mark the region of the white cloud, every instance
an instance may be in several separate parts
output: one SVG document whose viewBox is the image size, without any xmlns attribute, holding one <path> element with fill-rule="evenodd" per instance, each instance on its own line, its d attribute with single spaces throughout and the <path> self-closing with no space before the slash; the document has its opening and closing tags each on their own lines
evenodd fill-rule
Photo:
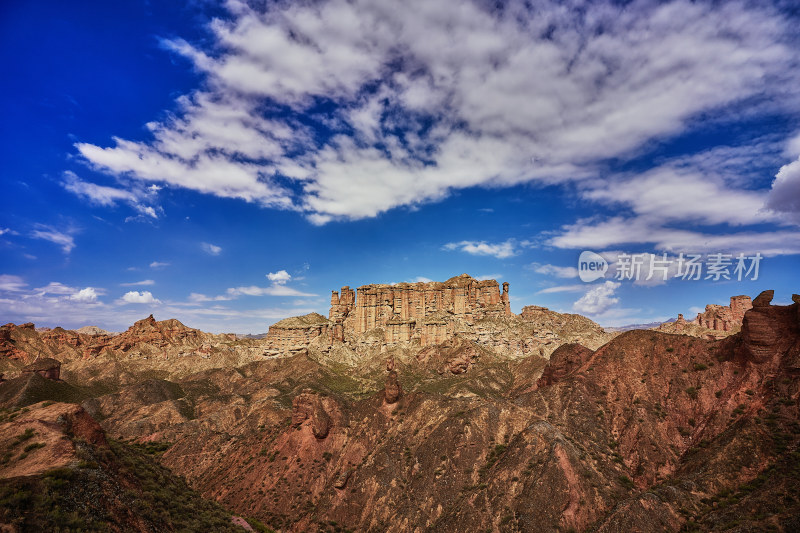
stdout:
<svg viewBox="0 0 800 533">
<path fill-rule="evenodd" d="M 140 292 L 136 291 L 131 291 L 124 294 L 118 303 L 127 304 L 125 303 L 144 304 L 161 304 L 160 300 L 156 299 L 150 291 L 144 291 Z"/>
<path fill-rule="evenodd" d="M 507 258 L 516 255 L 515 246 L 515 242 L 512 238 L 506 241 L 499 243 L 488 243 L 484 241 L 465 241 L 449 243 L 444 245 L 443 249 L 450 251 L 457 250 L 473 255 L 481 255 L 492 256 L 501 259 Z"/>
<path fill-rule="evenodd" d="M 214 255 L 215 256 L 220 254 L 222 250 L 221 246 L 217 246 L 209 243 L 203 242 L 201 245 L 202 250 L 210 255 Z"/>
<path fill-rule="evenodd" d="M 417 283 L 421 282 L 424 283 L 428 283 L 434 281 L 426 277 L 420 276 L 416 276 L 418 277 L 413 278 L 412 282 Z"/>
<path fill-rule="evenodd" d="M 0 277 L 0 291 L 7 291 L 14 292 L 23 291 L 27 285 L 21 277 L 15 275 L 3 274 Z"/>
<path fill-rule="evenodd" d="M 696 231 L 664 227 L 646 218 L 629 218 L 619 216 L 601 220 L 588 219 L 564 226 L 560 232 L 547 242 L 551 245 L 562 248 L 600 250 L 625 244 L 652 244 L 657 250 L 677 253 L 681 252 L 760 253 L 765 256 L 770 256 L 800 253 L 800 231 L 786 230 L 766 232 L 749 231 L 715 234 Z"/>
<path fill-rule="evenodd" d="M 292 279 L 291 275 L 286 272 L 286 270 L 280 270 L 280 271 L 268 273 L 266 276 L 269 280 L 276 284 L 284 284 Z"/>
<path fill-rule="evenodd" d="M 766 202 L 767 207 L 798 224 L 800 224 L 800 157 L 798 159 L 781 167 L 774 180 Z"/>
<path fill-rule="evenodd" d="M 113 187 L 104 186 L 84 181 L 77 176 L 74 172 L 65 171 L 63 185 L 65 189 L 95 204 L 107 207 L 115 206 L 118 202 L 123 202 L 128 204 L 141 214 L 153 218 L 158 218 L 158 214 L 154 208 L 143 204 L 142 201 L 146 193 L 141 191 L 134 192 L 133 190 L 121 189 Z"/>
<path fill-rule="evenodd" d="M 141 280 L 143 281 L 134 282 L 122 283 L 119 285 L 128 287 L 129 286 L 151 286 L 155 284 L 155 281 L 151 279 Z"/>
<path fill-rule="evenodd" d="M 81 302 L 93 302 L 97 301 L 98 294 L 95 289 L 91 287 L 87 287 L 69 296 L 69 299 L 74 301 Z"/>
<path fill-rule="evenodd" d="M 566 292 L 577 292 L 585 290 L 588 286 L 584 284 L 576 284 L 574 285 L 569 285 L 557 286 L 549 287 L 536 292 L 539 294 L 548 294 Z"/>
<path fill-rule="evenodd" d="M 307 297 L 316 296 L 316 294 L 306 293 L 286 286 L 282 284 L 275 283 L 271 286 L 267 287 L 249 286 L 245 286 L 227 289 L 226 294 L 231 297 L 236 297 L 244 295 L 249 296 L 300 296 Z"/>
<path fill-rule="evenodd" d="M 9 235 L 18 235 L 19 233 L 9 228 L 0 228 L 0 236 L 8 234 Z"/>
<path fill-rule="evenodd" d="M 751 98 L 751 105 L 800 106 L 793 91 L 800 81 L 795 50 L 788 39 L 795 27 L 769 6 L 755 3 L 636 2 L 623 4 L 596 2 L 567 7 L 554 0 L 538 2 L 533 8 L 515 1 L 496 9 L 474 2 L 335 0 L 319 3 L 269 3 L 263 12 L 236 0 L 226 3 L 231 17 L 212 21 L 207 49 L 176 38 L 164 46 L 189 59 L 206 77 L 203 88 L 179 99 L 177 112 L 150 126 L 152 141 L 136 142 L 115 138 L 110 148 L 79 142 L 76 149 L 95 168 L 150 185 L 166 184 L 227 198 L 238 198 L 274 208 L 302 210 L 313 223 L 374 216 L 393 207 L 440 200 L 456 189 L 477 186 L 503 186 L 526 182 L 550 183 L 591 178 L 608 158 L 626 159 L 649 142 L 686 131 L 696 116 L 724 116 L 730 106 Z M 270 116 L 263 109 L 276 104 L 297 113 L 307 113 L 323 98 L 332 104 L 327 111 L 305 116 L 316 125 L 299 124 L 293 112 Z M 697 203 L 671 203 L 667 207 L 692 217 L 720 217 L 719 212 L 698 216 Z M 724 202 L 748 204 L 756 195 L 740 191 L 721 196 Z M 639 209 L 656 208 L 658 197 L 633 204 Z M 323 141 L 312 135 L 318 126 L 330 129 Z M 694 187 L 702 195 L 712 190 Z"/>
<path fill-rule="evenodd" d="M 167 262 L 154 261 L 149 264 L 150 268 L 155 269 L 159 269 L 164 268 L 171 265 L 169 264 L 171 263 Z"/>
<path fill-rule="evenodd" d="M 36 288 L 35 287 L 34 291 L 41 294 L 68 295 L 76 293 L 79 289 L 65 285 L 59 282 L 50 282 L 47 286 Z"/>
<path fill-rule="evenodd" d="M 75 246 L 74 239 L 70 231 L 64 232 L 50 226 L 42 225 L 37 225 L 33 232 L 31 233 L 31 237 L 49 241 L 60 246 L 65 253 L 70 253 Z"/>
<path fill-rule="evenodd" d="M 776 216 L 763 209 L 767 191 L 738 190 L 730 188 L 719 178 L 691 170 L 662 166 L 631 178 L 612 181 L 605 180 L 596 187 L 582 193 L 583 198 L 611 205 L 618 204 L 631 209 L 636 215 L 662 224 L 677 221 L 686 223 L 743 225 L 778 221 Z"/>
<path fill-rule="evenodd" d="M 573 304 L 573 309 L 581 313 L 592 315 L 597 315 L 602 314 L 609 310 L 611 307 L 619 302 L 619 298 L 614 297 L 616 289 L 620 287 L 620 283 L 609 281 L 605 281 L 604 283 L 593 286 L 580 298 Z"/>
<path fill-rule="evenodd" d="M 574 278 L 578 277 L 578 271 L 576 267 L 568 266 L 560 266 L 549 264 L 545 264 L 533 263 L 532 266 L 534 271 L 541 274 L 549 275 L 561 278 Z"/>
</svg>

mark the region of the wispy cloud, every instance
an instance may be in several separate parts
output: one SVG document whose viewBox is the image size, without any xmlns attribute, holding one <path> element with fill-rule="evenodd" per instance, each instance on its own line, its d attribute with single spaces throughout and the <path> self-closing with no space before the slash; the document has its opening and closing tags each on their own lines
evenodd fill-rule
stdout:
<svg viewBox="0 0 800 533">
<path fill-rule="evenodd" d="M 473 255 L 479 255 L 492 256 L 500 259 L 504 259 L 516 255 L 515 245 L 515 241 L 511 239 L 500 243 L 490 243 L 483 241 L 466 241 L 447 243 L 442 248 L 449 251 L 458 250 Z"/>
<path fill-rule="evenodd" d="M 73 230 L 61 230 L 45 225 L 38 224 L 31 234 L 32 238 L 45 240 L 53 243 L 61 247 L 64 252 L 68 254 L 75 248 L 74 238 L 72 234 Z"/>
<path fill-rule="evenodd" d="M 132 286 L 151 286 L 155 284 L 155 281 L 151 279 L 147 279 L 145 280 L 134 282 L 122 283 L 119 285 L 127 287 Z"/>
<path fill-rule="evenodd" d="M 549 264 L 545 264 L 533 263 L 531 266 L 534 271 L 541 274 L 553 276 L 561 278 L 578 278 L 578 271 L 576 267 L 570 266 L 560 266 Z"/>
<path fill-rule="evenodd" d="M 205 252 L 210 255 L 215 255 L 213 256 L 219 255 L 222 251 L 221 247 L 210 243 L 203 242 L 201 245 L 201 249 Z"/>
<path fill-rule="evenodd" d="M 576 284 L 572 285 L 566 285 L 549 287 L 536 292 L 539 294 L 547 294 L 567 292 L 578 292 L 583 291 L 587 289 L 587 285 L 583 284 Z"/>
<path fill-rule="evenodd" d="M 0 277 L 0 291 L 5 291 L 18 292 L 23 290 L 27 287 L 27 283 L 24 282 L 23 278 L 15 275 L 3 274 Z"/>
<path fill-rule="evenodd" d="M 158 261 L 154 261 L 149 264 L 150 268 L 155 269 L 161 269 L 171 265 L 171 263 L 167 262 Z"/>
</svg>

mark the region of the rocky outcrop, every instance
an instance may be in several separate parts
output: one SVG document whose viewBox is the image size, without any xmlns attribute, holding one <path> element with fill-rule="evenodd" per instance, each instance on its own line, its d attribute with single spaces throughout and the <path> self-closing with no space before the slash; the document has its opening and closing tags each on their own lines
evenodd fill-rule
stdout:
<svg viewBox="0 0 800 533">
<path fill-rule="evenodd" d="M 465 273 L 443 282 L 384 284 L 361 285 L 355 292 L 346 286 L 341 289 L 341 294 L 333 290 L 329 318 L 334 325 L 334 337 L 342 341 L 349 335 L 360 335 L 372 329 L 381 328 L 385 330 L 385 341 L 388 346 L 418 339 L 423 346 L 441 341 L 448 333 L 444 319 L 447 315 L 471 322 L 486 317 L 511 316 L 508 294 L 509 283 L 503 283 L 502 294 L 497 280 L 476 280 Z"/>
<path fill-rule="evenodd" d="M 398 378 L 398 373 L 394 370 L 390 370 L 385 382 L 384 393 L 384 399 L 387 404 L 394 404 L 400 399 L 402 391 Z"/>
<path fill-rule="evenodd" d="M 711 304 L 707 305 L 704 312 L 698 314 L 693 322 L 705 328 L 718 331 L 729 332 L 737 332 L 741 327 L 745 312 L 754 306 L 754 303 L 749 296 L 739 295 L 730 298 L 730 304 L 726 306 Z"/>
<path fill-rule="evenodd" d="M 551 385 L 571 375 L 588 361 L 595 352 L 579 344 L 565 344 L 556 349 L 551 355 L 550 360 L 536 386 L 543 387 Z"/>
<path fill-rule="evenodd" d="M 23 374 L 30 373 L 36 373 L 47 379 L 58 381 L 60 377 L 61 362 L 52 358 L 42 358 L 26 366 L 22 370 Z"/>
<path fill-rule="evenodd" d="M 775 291 L 769 290 L 761 293 L 753 302 L 753 307 L 745 313 L 739 347 L 739 354 L 747 360 L 757 364 L 765 363 L 774 359 L 786 359 L 790 365 L 794 365 L 800 355 L 800 305 L 796 302 L 789 306 L 772 306 L 771 302 Z"/>
<path fill-rule="evenodd" d="M 328 434 L 332 425 L 332 421 L 330 416 L 326 410 L 322 399 L 318 395 L 311 391 L 305 391 L 294 398 L 292 404 L 292 426 L 298 428 L 309 420 L 313 434 L 318 439 L 324 439 Z"/>
<path fill-rule="evenodd" d="M 328 338 L 331 334 L 331 322 L 318 313 L 310 313 L 303 316 L 284 319 L 270 326 L 265 340 L 266 344 L 265 355 L 273 355 L 286 352 L 293 353 L 305 350 L 312 341 L 321 336 Z"/>
<path fill-rule="evenodd" d="M 454 337 L 441 344 L 427 347 L 422 350 L 417 354 L 416 359 L 419 362 L 433 362 L 439 374 L 448 373 L 455 375 L 463 374 L 469 371 L 471 367 L 479 361 L 482 355 L 480 348 L 473 342 L 458 337 Z"/>
<path fill-rule="evenodd" d="M 112 350 L 125 352 L 137 345 L 146 344 L 155 348 L 162 348 L 179 345 L 201 345 L 209 335 L 193 328 L 189 328 L 176 319 L 170 319 L 162 321 L 156 321 L 152 314 L 146 318 L 138 321 L 126 331 L 112 338 L 109 346 Z"/>
<path fill-rule="evenodd" d="M 70 440 L 78 438 L 85 442 L 94 446 L 107 447 L 105 433 L 98 423 L 78 405 L 66 403 L 57 403 L 50 405 L 39 403 L 26 412 L 10 421 L 0 424 L 0 448 L 7 451 L 13 460 L 0 462 L 0 479 L 41 474 L 49 469 L 66 466 L 76 460 L 77 448 Z M 23 450 L 32 442 L 37 443 L 35 447 L 28 446 L 28 451 Z"/>
</svg>

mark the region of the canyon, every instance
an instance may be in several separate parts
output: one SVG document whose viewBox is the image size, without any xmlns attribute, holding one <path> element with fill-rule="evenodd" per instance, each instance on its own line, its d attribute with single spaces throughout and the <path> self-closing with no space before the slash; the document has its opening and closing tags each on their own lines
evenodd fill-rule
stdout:
<svg viewBox="0 0 800 533">
<path fill-rule="evenodd" d="M 0 445 L 7 449 L 0 476 L 12 490 L 0 491 L 0 524 L 9 531 L 25 531 L 34 524 L 63 524 L 66 518 L 50 516 L 34 495 L 40 487 L 53 487 L 53 467 L 74 496 L 52 488 L 39 491 L 56 500 L 66 514 L 84 512 L 97 525 L 106 517 L 111 530 L 170 531 L 187 528 L 189 508 L 221 530 L 300 531 L 600 531 L 798 531 L 800 520 L 800 295 L 788 306 L 772 305 L 773 292 L 765 291 L 752 300 L 738 295 L 725 310 L 707 306 L 703 320 L 668 323 L 683 331 L 643 330 L 609 333 L 587 318 L 528 305 L 516 316 L 508 308 L 509 286 L 461 275 L 444 282 L 346 287 L 332 294 L 329 316 L 313 314 L 281 320 L 261 340 L 207 334 L 173 321 L 142 320 L 118 336 L 61 331 L 38 332 L 30 325 L 0 327 Z M 180 513 L 161 500 L 152 479 L 162 479 L 182 495 Z M 47 356 L 61 362 L 60 374 L 46 376 L 25 367 Z M 161 514 L 147 514 L 131 502 L 152 492 Z M 29 433 L 37 446 L 26 453 L 17 436 Z M 62 427 L 51 421 L 61 418 L 74 421 Z"/>
</svg>

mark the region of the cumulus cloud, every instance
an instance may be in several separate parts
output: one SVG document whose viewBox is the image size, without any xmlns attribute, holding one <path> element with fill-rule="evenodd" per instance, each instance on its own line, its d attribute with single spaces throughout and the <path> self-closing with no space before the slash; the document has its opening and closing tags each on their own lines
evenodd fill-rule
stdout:
<svg viewBox="0 0 800 533">
<path fill-rule="evenodd" d="M 276 284 L 284 284 L 291 280 L 291 275 L 285 270 L 280 270 L 280 271 L 268 273 L 266 276 L 269 280 Z"/>
<path fill-rule="evenodd" d="M 222 248 L 219 246 L 204 242 L 200 244 L 202 250 L 210 255 L 214 255 L 214 256 L 218 255 L 222 252 Z"/>
<path fill-rule="evenodd" d="M 262 10 L 236 0 L 227 2 L 228 16 L 210 23 L 208 46 L 177 39 L 163 41 L 166 48 L 188 59 L 206 78 L 203 88 L 181 97 L 173 114 L 148 125 L 153 137 L 141 143 L 114 137 L 111 147 L 78 142 L 77 151 L 94 168 L 136 182 L 175 186 L 228 198 L 236 198 L 274 208 L 300 210 L 314 223 L 371 217 L 394 207 L 440 200 L 456 189 L 477 186 L 505 186 L 524 182 L 551 183 L 592 178 L 605 160 L 628 157 L 649 142 L 685 131 L 694 118 L 745 101 L 776 106 L 797 105 L 790 90 L 800 82 L 795 49 L 781 37 L 790 36 L 794 26 L 765 4 L 637 1 L 623 4 L 579 1 L 568 9 L 555 0 L 529 4 L 514 1 L 495 7 L 476 2 L 332 0 L 319 3 L 270 3 Z M 695 206 L 671 202 L 667 207 L 702 219 Z M 722 200 L 747 204 L 756 197 L 740 190 Z M 658 197 L 630 204 L 643 211 L 657 205 Z M 712 189 L 694 188 L 701 194 L 713 193 Z"/>
<path fill-rule="evenodd" d="M 622 285 L 618 282 L 606 281 L 603 283 L 592 287 L 580 298 L 573 304 L 573 309 L 580 313 L 592 315 L 598 315 L 607 312 L 611 307 L 619 302 L 619 298 L 614 297 L 615 291 Z"/>
<path fill-rule="evenodd" d="M 68 299 L 79 302 L 93 302 L 97 301 L 98 295 L 95 289 L 90 286 L 70 295 Z"/>
<path fill-rule="evenodd" d="M 500 259 L 504 259 L 516 255 L 515 244 L 514 240 L 510 239 L 500 243 L 488 243 L 484 241 L 466 241 L 447 243 L 442 248 L 449 251 L 458 250 L 473 255 L 479 255 L 492 256 Z"/>
<path fill-rule="evenodd" d="M 71 230 L 64 231 L 45 225 L 38 224 L 31 234 L 32 238 L 45 240 L 53 243 L 61 247 L 64 253 L 70 253 L 75 246 L 74 238 Z"/>
<path fill-rule="evenodd" d="M 781 167 L 774 180 L 765 205 L 770 209 L 793 221 L 793 222 L 800 225 L 800 157 L 798 159 Z"/>
<path fill-rule="evenodd" d="M 138 304 L 161 304 L 160 300 L 156 299 L 150 291 L 129 291 L 122 296 L 119 302 L 125 304 L 129 303 Z"/>
</svg>

